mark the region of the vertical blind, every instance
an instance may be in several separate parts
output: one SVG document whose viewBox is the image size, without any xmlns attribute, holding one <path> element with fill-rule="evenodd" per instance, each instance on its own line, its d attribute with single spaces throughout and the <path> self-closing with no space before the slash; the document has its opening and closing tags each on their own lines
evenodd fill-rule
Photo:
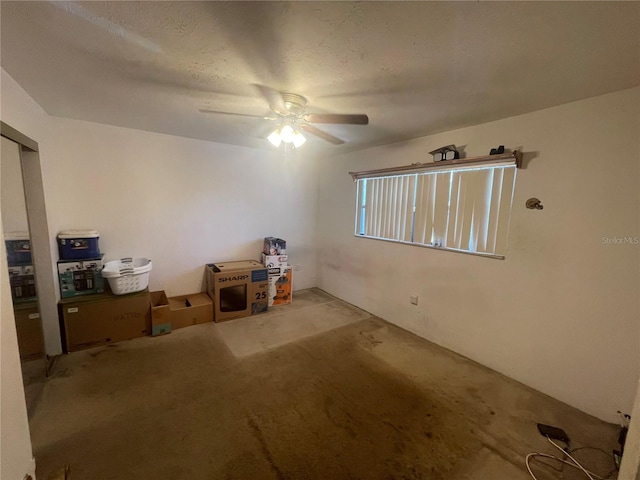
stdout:
<svg viewBox="0 0 640 480">
<path fill-rule="evenodd" d="M 373 237 L 403 241 L 411 241 L 412 222 L 415 185 L 415 175 L 407 175 L 368 179 L 359 181 L 358 185 L 362 188 L 362 208 L 361 208 L 363 235 Z"/>
<path fill-rule="evenodd" d="M 470 168 L 359 179 L 357 183 L 356 234 L 360 236 L 464 251 L 497 255 L 504 255 L 517 167 L 510 165 L 479 168 Z"/>
</svg>

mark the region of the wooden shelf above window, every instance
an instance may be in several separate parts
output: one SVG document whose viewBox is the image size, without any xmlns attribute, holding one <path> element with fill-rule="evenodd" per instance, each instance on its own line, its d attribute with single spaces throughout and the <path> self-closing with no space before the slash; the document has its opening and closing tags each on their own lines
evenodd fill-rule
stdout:
<svg viewBox="0 0 640 480">
<path fill-rule="evenodd" d="M 459 167 L 462 169 L 471 168 L 495 167 L 513 165 L 520 169 L 522 162 L 522 152 L 518 151 L 508 153 L 500 154 L 441 161 L 435 162 L 416 163 L 409 165 L 374 170 L 355 172 L 349 172 L 355 182 L 360 179 L 415 173 L 420 173 L 441 170 L 450 170 Z"/>
</svg>

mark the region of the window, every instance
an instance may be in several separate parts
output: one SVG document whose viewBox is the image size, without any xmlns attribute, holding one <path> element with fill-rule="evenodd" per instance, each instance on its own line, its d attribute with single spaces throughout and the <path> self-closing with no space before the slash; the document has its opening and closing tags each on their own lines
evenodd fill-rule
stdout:
<svg viewBox="0 0 640 480">
<path fill-rule="evenodd" d="M 378 171 L 352 174 L 357 182 L 356 227 L 355 232 L 357 236 L 393 241 L 504 258 L 517 166 L 514 155 L 510 153 L 512 162 L 462 162 L 458 160 L 414 166 L 409 173 L 402 172 L 403 167 L 395 171 L 391 169 Z M 463 163 L 458 166 L 444 163 Z"/>
</svg>

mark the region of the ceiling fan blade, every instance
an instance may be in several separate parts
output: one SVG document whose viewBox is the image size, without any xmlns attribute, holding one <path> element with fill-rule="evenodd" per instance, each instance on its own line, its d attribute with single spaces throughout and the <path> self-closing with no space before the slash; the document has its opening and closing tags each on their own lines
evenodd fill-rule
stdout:
<svg viewBox="0 0 640 480">
<path fill-rule="evenodd" d="M 340 124 L 349 124 L 366 125 L 370 122 L 368 116 L 364 114 L 303 114 L 303 119 L 308 122 L 313 123 Z"/>
<path fill-rule="evenodd" d="M 287 109 L 285 105 L 284 99 L 279 91 L 267 86 L 259 84 L 252 84 L 258 89 L 259 89 L 262 95 L 267 101 L 270 108 L 276 112 L 287 112 Z"/>
<path fill-rule="evenodd" d="M 331 143 L 337 145 L 344 144 L 345 142 L 339 138 L 332 135 L 311 125 L 307 124 L 299 124 L 300 128 L 305 131 Z"/>
<path fill-rule="evenodd" d="M 257 115 L 253 115 L 247 114 L 237 113 L 207 109 L 200 108 L 199 111 L 202 113 L 218 114 L 238 116 L 246 117 L 263 119 L 268 120 L 276 120 L 278 117 L 269 117 Z"/>
</svg>

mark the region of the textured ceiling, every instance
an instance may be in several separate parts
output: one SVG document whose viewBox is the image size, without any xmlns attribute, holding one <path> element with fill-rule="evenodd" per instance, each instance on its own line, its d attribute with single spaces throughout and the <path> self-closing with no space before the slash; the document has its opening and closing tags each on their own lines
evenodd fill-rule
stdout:
<svg viewBox="0 0 640 480">
<path fill-rule="evenodd" d="M 251 147 L 273 148 L 264 138 L 274 126 L 268 120 L 199 113 L 199 107 L 255 115 L 269 115 L 268 104 L 255 84 L 300 93 L 309 98 L 308 112 L 368 113 L 369 126 L 320 126 L 348 143 L 336 147 L 314 137 L 303 147 L 313 153 L 326 154 L 384 144 L 489 121 L 626 88 L 640 84 L 640 2 L 110 2 L 15 2 L 1 1 L 1 65 L 49 114 Z"/>
</svg>

